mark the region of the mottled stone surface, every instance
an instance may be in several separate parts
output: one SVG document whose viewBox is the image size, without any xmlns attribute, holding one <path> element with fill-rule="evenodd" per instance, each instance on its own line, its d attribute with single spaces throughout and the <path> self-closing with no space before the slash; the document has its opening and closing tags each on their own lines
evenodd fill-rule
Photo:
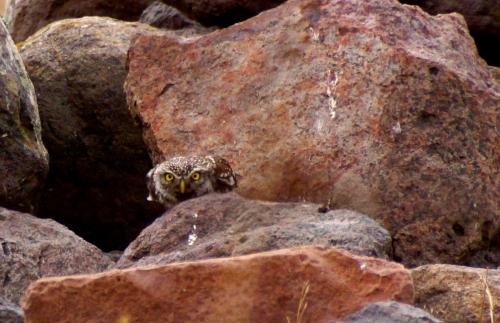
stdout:
<svg viewBox="0 0 500 323">
<path fill-rule="evenodd" d="M 198 23 L 190 19 L 181 12 L 175 8 L 167 5 L 160 1 L 155 1 L 145 9 L 141 16 L 139 21 L 143 23 L 151 25 L 158 28 L 169 29 L 174 29 L 172 30 L 187 28 L 202 28 Z"/>
<path fill-rule="evenodd" d="M 434 317 L 428 313 L 420 309 L 407 304 L 391 301 L 383 301 L 385 302 L 380 302 L 369 304 L 359 311 L 353 314 L 349 315 L 346 319 L 341 321 L 344 323 L 437 323 L 442 321 Z"/>
<path fill-rule="evenodd" d="M 121 22 L 110 18 L 96 17 L 87 17 L 56 22 L 26 40 L 19 49 L 36 90 L 43 130 L 43 140 L 50 154 L 50 171 L 41 199 L 39 216 L 52 218 L 69 227 L 85 239 L 107 250 L 124 249 L 146 225 L 164 210 L 147 201 L 146 174 L 152 166 L 140 129 L 134 122 L 127 107 L 123 85 L 126 75 L 126 55 L 131 38 L 141 33 L 159 33 L 160 31 L 145 24 Z"/>
<path fill-rule="evenodd" d="M 404 6 L 392 0 L 363 1 L 359 0 L 343 1 L 292 0 L 246 21 L 195 40 L 180 42 L 170 37 L 152 36 L 139 37 L 129 52 L 129 72 L 126 84 L 127 97 L 131 110 L 142 120 L 145 138 L 156 160 L 174 155 L 191 154 L 217 154 L 225 157 L 242 177 L 239 183 L 239 194 L 247 197 L 265 200 L 331 202 L 338 208 L 352 209 L 376 218 L 394 235 L 395 257 L 409 266 L 432 262 L 470 263 L 478 252 L 489 251 L 488 259 L 478 259 L 477 265 L 500 263 L 500 251 L 491 247 L 495 235 L 500 229 L 498 175 L 500 140 L 498 133 L 498 116 L 500 104 L 500 89 L 493 80 L 487 66 L 479 57 L 462 18 L 454 14 L 431 17 L 415 6 Z"/>
<path fill-rule="evenodd" d="M 469 29 L 478 47 L 481 56 L 487 60 L 492 65 L 500 66 L 500 56 L 498 50 L 498 45 L 500 42 L 500 1 L 496 0 L 400 0 L 400 2 L 410 4 L 417 5 L 421 7 L 426 11 L 432 14 L 442 14 L 446 13 L 457 12 L 463 15 L 467 23 Z"/>
<path fill-rule="evenodd" d="M 491 322 L 490 311 L 491 308 L 494 316 L 492 321 L 496 322 L 500 320 L 500 270 L 488 270 L 484 269 L 449 265 L 440 264 L 436 265 L 427 265 L 416 268 L 412 270 L 412 275 L 415 287 L 415 305 L 424 309 L 446 322 L 454 323 L 465 322 L 469 323 L 482 322 Z M 492 304 L 489 299 L 488 291 L 490 292 Z"/>
<path fill-rule="evenodd" d="M 31 285 L 23 305 L 27 323 L 62 322 L 171 322 L 286 322 L 288 317 L 294 322 L 301 298 L 307 302 L 302 322 L 324 322 L 343 317 L 369 303 L 385 300 L 395 300 L 411 304 L 413 297 L 411 278 L 408 271 L 398 264 L 379 259 L 353 256 L 346 252 L 332 248 L 302 247 L 231 258 L 213 259 L 196 262 L 178 263 L 165 266 L 144 267 L 84 276 L 61 277 L 42 279 Z"/>
<path fill-rule="evenodd" d="M 242 21 L 263 11 L 277 6 L 286 0 L 163 0 L 163 2 L 179 9 L 194 19 L 204 24 L 204 25 L 227 26 Z"/>
<path fill-rule="evenodd" d="M 177 206 L 166 213 L 143 231 L 129 246 L 125 251 L 119 262 L 119 267 L 137 266 L 149 264 L 163 264 L 180 261 L 240 255 L 311 244 L 318 244 L 342 248 L 359 255 L 373 256 L 387 258 L 391 247 L 391 240 L 387 231 L 367 216 L 348 210 L 337 210 L 325 212 L 318 211 L 321 205 L 300 203 L 275 203 L 247 200 L 234 193 L 214 194 L 190 200 Z"/>
<path fill-rule="evenodd" d="M 29 284 L 41 277 L 65 275 L 81 273 L 93 273 L 106 270 L 113 262 L 97 248 L 85 241 L 63 226 L 49 219 L 40 219 L 28 214 L 0 208 L 0 296 L 13 303 L 18 303 Z"/>
<path fill-rule="evenodd" d="M 38 30 L 52 22 L 68 18 L 77 18 L 87 16 L 105 16 L 127 21 L 137 21 L 143 10 L 155 0 L 87 0 L 83 1 L 77 0 L 10 0 L 5 17 L 9 29 L 15 42 L 23 41 Z"/>
<path fill-rule="evenodd" d="M 35 93 L 33 85 L 28 76 L 20 56 L 1 18 L 0 19 L 0 148 L 0 206 L 8 207 L 19 210 L 32 211 L 36 205 L 42 185 L 48 170 L 48 155 L 41 139 L 41 129 Z"/>
<path fill-rule="evenodd" d="M 7 301 L 0 296 L 0 322 L 5 323 L 23 323 L 24 321 L 22 309 L 17 306 Z"/>
</svg>

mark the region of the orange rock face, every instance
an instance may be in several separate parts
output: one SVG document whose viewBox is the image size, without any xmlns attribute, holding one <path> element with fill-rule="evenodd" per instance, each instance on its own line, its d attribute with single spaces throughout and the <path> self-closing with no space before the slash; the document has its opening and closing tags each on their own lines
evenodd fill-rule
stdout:
<svg viewBox="0 0 500 323">
<path fill-rule="evenodd" d="M 343 317 L 371 302 L 390 299 L 408 303 L 413 301 L 413 290 L 410 274 L 401 265 L 374 258 L 357 257 L 333 248 L 301 247 L 239 257 L 208 260 L 197 262 L 180 263 L 159 267 L 145 267 L 85 276 L 73 276 L 42 279 L 30 286 L 24 301 L 26 323 L 64 322 L 286 322 L 288 316 L 294 323 L 301 299 L 308 304 L 303 313 L 303 322 L 325 322 Z"/>
<path fill-rule="evenodd" d="M 224 156 L 241 175 L 238 192 L 245 197 L 277 201 L 333 202 L 336 207 L 354 210 L 378 219 L 393 234 L 396 257 L 408 265 L 437 262 L 471 264 L 476 254 L 486 250 L 489 260 L 481 260 L 475 265 L 500 262 L 500 252 L 489 248 L 495 233 L 500 229 L 500 218 L 496 201 L 500 199 L 496 178 L 500 141 L 496 127 L 500 108 L 500 90 L 493 80 L 487 67 L 479 58 L 473 41 L 468 34 L 464 20 L 458 15 L 429 16 L 417 7 L 405 6 L 390 0 L 361 0 L 339 1 L 293 0 L 243 22 L 192 41 L 179 41 L 170 37 L 148 36 L 139 37 L 129 52 L 129 72 L 126 85 L 129 106 L 143 123 L 146 139 L 156 161 L 180 154 L 218 154 Z"/>
</svg>

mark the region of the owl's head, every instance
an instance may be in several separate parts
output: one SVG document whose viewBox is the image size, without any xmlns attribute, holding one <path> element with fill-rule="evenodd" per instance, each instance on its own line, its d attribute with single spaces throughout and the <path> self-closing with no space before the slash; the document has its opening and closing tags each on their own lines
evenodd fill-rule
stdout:
<svg viewBox="0 0 500 323">
<path fill-rule="evenodd" d="M 228 163 L 222 157 L 213 156 L 197 157 L 174 157 L 154 167 L 148 174 L 148 186 L 150 193 L 149 200 L 155 200 L 160 202 L 169 207 L 178 202 L 212 192 L 223 192 L 231 190 L 236 187 L 236 179 Z"/>
</svg>

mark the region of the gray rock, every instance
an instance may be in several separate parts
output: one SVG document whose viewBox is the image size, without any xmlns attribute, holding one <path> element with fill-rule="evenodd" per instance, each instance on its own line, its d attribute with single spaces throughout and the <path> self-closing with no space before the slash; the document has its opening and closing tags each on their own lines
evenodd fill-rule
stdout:
<svg viewBox="0 0 500 323">
<path fill-rule="evenodd" d="M 146 9 L 142 14 L 139 21 L 146 24 L 159 28 L 176 30 L 174 29 L 193 28 L 201 28 L 201 26 L 196 22 L 190 19 L 182 13 L 175 8 L 167 5 L 160 1 L 156 1 L 146 8 Z"/>
<path fill-rule="evenodd" d="M 56 22 L 26 40 L 19 49 L 37 92 L 44 142 L 50 154 L 50 172 L 42 194 L 39 216 L 52 218 L 68 226 L 80 236 L 106 250 L 124 249 L 132 239 L 163 210 L 148 201 L 145 175 L 152 165 L 142 138 L 141 129 L 135 125 L 129 113 L 123 88 L 126 72 L 126 57 L 131 39 L 139 33 L 155 33 L 160 31 L 145 24 L 121 22 L 111 18 L 95 17 L 87 17 L 79 19 L 70 19 Z"/>
<path fill-rule="evenodd" d="M 336 210 L 323 213 L 319 211 L 321 205 L 298 203 L 277 203 L 256 201 L 243 198 L 234 192 L 226 194 L 213 194 L 190 200 L 178 205 L 165 214 L 144 230 L 135 241 L 130 244 L 119 261 L 118 266 L 125 267 L 152 264 L 163 264 L 180 261 L 249 254 L 258 252 L 312 244 L 336 246 L 360 255 L 388 258 L 391 240 L 387 231 L 367 216 L 348 210 Z"/>
<path fill-rule="evenodd" d="M 0 208 L 0 297 L 17 304 L 29 284 L 41 277 L 65 275 L 81 273 L 93 273 L 103 271 L 114 263 L 97 248 L 85 241 L 63 226 L 50 219 L 40 219 L 27 214 Z"/>
<path fill-rule="evenodd" d="M 369 304 L 359 311 L 350 315 L 341 322 L 344 323 L 435 323 L 442 322 L 426 312 L 420 309 L 407 304 L 405 304 L 393 301 L 387 301 L 383 302 L 380 302 Z"/>
<path fill-rule="evenodd" d="M 26 211 L 32 211 L 38 199 L 42 183 L 46 176 L 48 169 L 48 155 L 41 139 L 41 129 L 36 98 L 33 86 L 27 74 L 18 51 L 5 26 L 2 19 L 0 19 L 0 149 L 0 206 Z"/>
<path fill-rule="evenodd" d="M 3 323 L 22 323 L 24 322 L 22 309 L 0 297 L 0 322 Z"/>
</svg>

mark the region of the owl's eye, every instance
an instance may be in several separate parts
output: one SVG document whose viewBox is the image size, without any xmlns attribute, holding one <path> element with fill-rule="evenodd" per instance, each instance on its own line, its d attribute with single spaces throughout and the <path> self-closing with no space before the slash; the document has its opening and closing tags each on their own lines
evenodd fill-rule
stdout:
<svg viewBox="0 0 500 323">
<path fill-rule="evenodd" d="M 191 178 L 195 181 L 198 181 L 201 177 L 200 173 L 196 172 L 195 172 L 191 174 Z"/>
<path fill-rule="evenodd" d="M 170 173 L 166 173 L 168 174 L 165 174 L 165 180 L 168 182 L 172 182 L 174 179 L 174 175 Z"/>
</svg>

